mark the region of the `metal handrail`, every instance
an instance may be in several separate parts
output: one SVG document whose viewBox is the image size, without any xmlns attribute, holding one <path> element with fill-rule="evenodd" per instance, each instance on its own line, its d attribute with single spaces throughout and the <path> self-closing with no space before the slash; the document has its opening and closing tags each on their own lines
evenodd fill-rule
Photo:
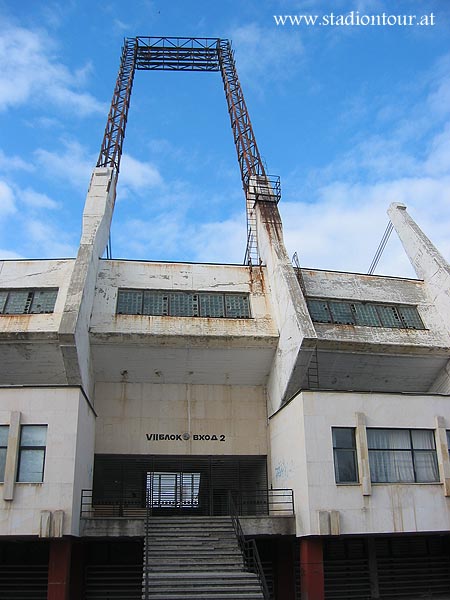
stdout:
<svg viewBox="0 0 450 600">
<path fill-rule="evenodd" d="M 168 511 L 172 508 L 180 510 L 192 511 L 199 510 L 198 514 L 209 514 L 213 516 L 223 515 L 223 504 L 217 513 L 209 500 L 203 507 L 207 512 L 199 512 L 202 508 L 195 498 L 189 497 L 189 501 L 184 503 L 172 503 L 166 500 L 159 503 L 159 497 L 153 493 L 151 502 L 143 497 L 137 497 L 135 492 L 127 494 L 126 489 L 122 494 L 104 497 L 94 494 L 92 489 L 83 489 L 81 493 L 81 518 L 118 518 L 123 517 L 145 519 L 148 509 L 151 511 L 157 507 Z M 229 491 L 233 498 L 233 502 L 236 507 L 237 514 L 241 516 L 294 516 L 294 495 L 292 489 L 260 489 L 251 491 L 239 490 Z"/>
<path fill-rule="evenodd" d="M 256 574 L 259 580 L 263 594 L 265 600 L 270 600 L 270 595 L 258 551 L 256 543 L 254 539 L 246 540 L 242 529 L 237 511 L 231 492 L 229 494 L 229 510 L 233 526 L 244 560 L 247 570 Z"/>
</svg>

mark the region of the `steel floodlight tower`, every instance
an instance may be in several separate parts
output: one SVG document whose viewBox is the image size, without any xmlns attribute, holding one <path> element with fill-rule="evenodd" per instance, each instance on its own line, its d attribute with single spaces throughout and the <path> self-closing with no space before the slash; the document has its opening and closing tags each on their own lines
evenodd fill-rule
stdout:
<svg viewBox="0 0 450 600">
<path fill-rule="evenodd" d="M 246 201 L 247 225 L 247 242 L 244 262 L 251 265 L 256 265 L 260 263 L 256 228 L 255 203 L 259 201 L 277 203 L 281 197 L 279 178 L 267 176 L 258 148 L 236 69 L 233 51 L 229 40 L 216 38 L 160 37 L 147 37 L 140 36 L 133 38 L 126 38 L 123 47 L 120 66 L 98 160 L 97 167 L 111 167 L 118 176 L 135 70 L 204 71 L 221 72 Z"/>
</svg>

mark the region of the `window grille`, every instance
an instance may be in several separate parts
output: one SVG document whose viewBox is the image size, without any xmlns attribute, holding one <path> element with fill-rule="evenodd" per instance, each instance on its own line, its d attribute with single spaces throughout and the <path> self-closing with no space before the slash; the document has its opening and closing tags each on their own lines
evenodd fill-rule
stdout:
<svg viewBox="0 0 450 600">
<path fill-rule="evenodd" d="M 24 289 L 22 290 L 0 290 L 0 314 L 8 315 L 17 314 L 32 314 L 53 313 L 58 291 L 57 289 L 40 289 L 34 290 Z"/>
<path fill-rule="evenodd" d="M 378 303 L 365 302 L 338 301 L 322 299 L 307 299 L 308 308 L 313 322 L 326 323 L 330 323 L 340 325 L 352 325 L 376 327 L 414 329 L 426 329 L 415 306 L 401 305 L 390 305 Z"/>
<path fill-rule="evenodd" d="M 226 294 L 215 292 L 204 293 L 192 292 L 169 292 L 161 290 L 130 290 L 120 289 L 118 293 L 117 314 L 160 316 L 195 317 L 228 318 L 250 318 L 250 303 L 248 294 Z"/>
</svg>

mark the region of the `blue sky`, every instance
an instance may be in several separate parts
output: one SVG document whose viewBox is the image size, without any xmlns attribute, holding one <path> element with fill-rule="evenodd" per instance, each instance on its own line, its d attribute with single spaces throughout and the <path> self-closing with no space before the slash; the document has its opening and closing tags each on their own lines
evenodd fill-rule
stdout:
<svg viewBox="0 0 450 600">
<path fill-rule="evenodd" d="M 298 252 L 302 266 L 366 272 L 387 224 L 386 210 L 391 201 L 405 202 L 411 214 L 445 256 L 450 260 L 450 4 L 445 0 L 285 0 L 162 1 L 131 0 L 127 2 L 75 0 L 48 2 L 0 0 L 0 258 L 70 257 L 76 255 L 83 206 L 91 172 L 96 163 L 117 73 L 123 39 L 137 35 L 219 37 L 232 39 L 237 67 L 258 143 L 269 173 L 281 175 L 283 197 L 280 206 L 289 253 Z M 136 72 L 112 230 L 112 249 L 114 258 L 242 263 L 245 247 L 244 200 L 220 73 Z M 276 26 L 273 15 L 348 15 L 352 10 L 362 15 L 434 15 L 434 26 Z M 412 272 L 396 239 L 391 238 L 377 273 L 411 276 Z"/>
</svg>

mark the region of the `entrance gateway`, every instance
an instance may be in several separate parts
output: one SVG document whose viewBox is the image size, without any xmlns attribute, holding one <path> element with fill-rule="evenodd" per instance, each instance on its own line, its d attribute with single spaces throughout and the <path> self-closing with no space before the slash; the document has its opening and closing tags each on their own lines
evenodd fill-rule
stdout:
<svg viewBox="0 0 450 600">
<path fill-rule="evenodd" d="M 110 511 L 125 516 L 138 513 L 146 508 L 146 501 L 151 514 L 168 516 L 184 514 L 195 516 L 220 516 L 229 514 L 230 495 L 240 514 L 245 515 L 263 515 L 268 513 L 267 482 L 267 456 L 213 456 L 107 455 L 96 455 L 94 466 L 93 506 L 98 510 Z"/>
</svg>

